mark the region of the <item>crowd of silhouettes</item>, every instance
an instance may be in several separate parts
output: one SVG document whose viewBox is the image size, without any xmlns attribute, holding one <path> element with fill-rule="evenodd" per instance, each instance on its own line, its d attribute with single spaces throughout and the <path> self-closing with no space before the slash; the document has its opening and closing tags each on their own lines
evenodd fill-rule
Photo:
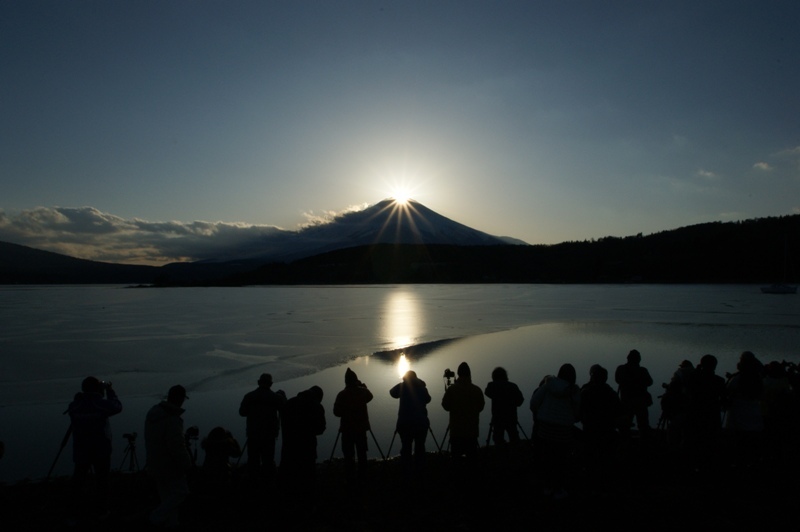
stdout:
<svg viewBox="0 0 800 532">
<path fill-rule="evenodd" d="M 495 368 L 484 391 L 474 383 L 470 366 L 463 361 L 455 373 L 445 370 L 445 390 L 441 406 L 450 416 L 440 450 L 449 451 L 455 472 L 470 471 L 480 447 L 480 417 L 487 397 L 491 402 L 491 419 L 486 444 L 491 441 L 499 451 L 531 449 L 540 474 L 541 496 L 559 500 L 570 496 L 570 469 L 582 468 L 582 481 L 601 490 L 634 441 L 641 447 L 656 440 L 689 471 L 700 473 L 724 467 L 751 467 L 764 460 L 789 458 L 800 433 L 800 372 L 794 364 L 783 362 L 762 363 L 751 351 L 742 352 L 734 374 L 717 375 L 717 358 L 707 353 L 695 364 L 683 359 L 660 395 L 661 416 L 656 427 L 650 425 L 649 410 L 654 403 L 652 378 L 642 363 L 641 353 L 634 349 L 614 372 L 616 390 L 609 382 L 609 370 L 597 364 L 590 367 L 587 383 L 580 386 L 574 365 L 565 362 L 555 374 L 545 375 L 530 397 L 529 407 L 533 424 L 530 439 L 519 420 L 518 410 L 524 403 L 524 395 L 502 366 Z M 327 429 L 322 389 L 316 385 L 288 399 L 282 390 L 272 391 L 272 375 L 262 373 L 257 388 L 243 397 L 238 413 L 246 419 L 246 441 L 243 448 L 226 427 L 214 427 L 202 441 L 205 459 L 198 468 L 190 443 L 198 434 L 194 426 L 184 432 L 182 416 L 186 390 L 178 384 L 170 389 L 166 399 L 149 410 L 145 424 L 146 469 L 155 481 L 160 504 L 149 515 L 153 525 L 177 526 L 180 506 L 189 494 L 188 474 L 199 468 L 208 495 L 220 496 L 233 488 L 235 478 L 247 478 L 256 486 L 280 486 L 281 490 L 311 501 L 315 495 L 318 456 L 316 439 Z M 111 445 L 108 419 L 123 408 L 111 385 L 89 376 L 69 407 L 74 448 L 76 495 L 84 494 L 89 471 L 93 469 L 97 481 L 96 498 L 80 500 L 80 510 L 101 516 L 107 513 Z M 425 382 L 410 370 L 387 393 L 399 401 L 393 442 L 399 435 L 401 472 L 405 482 L 421 481 L 426 467 L 426 441 L 431 428 L 427 410 L 432 399 Z M 345 370 L 344 387 L 336 396 L 332 412 L 339 420 L 346 486 L 363 486 L 368 473 L 368 436 L 371 432 L 368 407 L 374 395 L 349 367 Z M 282 436 L 280 465 L 275 464 L 276 439 Z M 236 466 L 246 450 L 247 462 L 240 472 Z"/>
</svg>

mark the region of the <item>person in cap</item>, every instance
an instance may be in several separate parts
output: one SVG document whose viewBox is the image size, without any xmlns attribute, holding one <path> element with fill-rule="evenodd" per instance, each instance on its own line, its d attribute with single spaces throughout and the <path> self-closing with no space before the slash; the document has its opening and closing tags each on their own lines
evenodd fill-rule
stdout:
<svg viewBox="0 0 800 532">
<path fill-rule="evenodd" d="M 337 394 L 333 408 L 333 415 L 340 418 L 340 429 L 342 450 L 344 457 L 347 482 L 352 485 L 358 480 L 362 481 L 366 475 L 367 459 L 367 433 L 370 429 L 367 404 L 373 399 L 373 395 L 352 370 L 347 368 L 345 374 L 345 388 Z M 356 454 L 358 459 L 356 472 Z"/>
<path fill-rule="evenodd" d="M 155 480 L 160 502 L 159 506 L 150 513 L 150 523 L 157 526 L 174 527 L 179 526 L 179 511 L 181 505 L 188 495 L 187 475 L 194 464 L 186 444 L 182 415 L 185 410 L 181 407 L 188 398 L 184 386 L 176 385 L 169 389 L 167 399 L 152 407 L 147 413 L 145 423 L 146 470 Z"/>
<path fill-rule="evenodd" d="M 121 412 L 122 405 L 110 383 L 103 382 L 92 375 L 82 381 L 81 390 L 69 405 L 67 411 L 70 417 L 73 442 L 73 454 L 74 468 L 73 479 L 76 485 L 75 496 L 82 498 L 90 470 L 94 471 L 97 493 L 93 501 L 84 499 L 76 504 L 81 514 L 92 513 L 101 516 L 108 515 L 108 488 L 112 448 L 111 433 L 109 418 Z"/>
<path fill-rule="evenodd" d="M 279 413 L 286 401 L 285 393 L 280 389 L 276 392 L 272 391 L 273 378 L 269 373 L 263 373 L 258 380 L 258 388 L 244 395 L 239 408 L 239 414 L 246 418 L 247 454 L 247 470 L 254 477 L 264 476 L 271 479 L 276 474 L 275 452 L 276 440 L 280 429 Z"/>
<path fill-rule="evenodd" d="M 445 392 L 442 402 L 442 407 L 449 412 L 449 424 L 451 452 L 454 457 L 463 457 L 472 458 L 478 450 L 479 424 L 479 417 L 485 406 L 484 394 L 479 387 L 471 382 L 471 369 L 466 362 L 462 362 L 457 368 L 457 379 Z"/>
</svg>

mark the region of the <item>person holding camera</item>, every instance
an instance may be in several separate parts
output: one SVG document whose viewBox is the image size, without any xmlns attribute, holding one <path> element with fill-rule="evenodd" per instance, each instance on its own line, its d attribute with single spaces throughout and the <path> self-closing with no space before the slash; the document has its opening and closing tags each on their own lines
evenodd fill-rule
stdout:
<svg viewBox="0 0 800 532">
<path fill-rule="evenodd" d="M 410 477 L 412 472 L 412 448 L 413 452 L 414 467 L 419 474 L 424 464 L 426 452 L 425 445 L 430 425 L 426 405 L 432 400 L 424 381 L 418 378 L 415 371 L 409 370 L 404 375 L 401 382 L 390 388 L 390 396 L 399 400 L 399 407 L 396 428 L 396 433 L 400 436 L 401 444 L 400 458 L 403 471 L 406 478 Z"/>
<path fill-rule="evenodd" d="M 373 399 L 373 395 L 352 370 L 347 367 L 345 375 L 345 388 L 337 394 L 333 408 L 333 415 L 340 418 L 340 429 L 342 450 L 344 457 L 347 483 L 352 486 L 358 481 L 363 481 L 366 475 L 367 459 L 367 433 L 370 429 L 367 404 Z M 356 455 L 358 460 L 356 471 Z"/>
<path fill-rule="evenodd" d="M 240 404 L 239 415 L 246 418 L 247 454 L 247 472 L 255 479 L 263 476 L 271 480 L 275 475 L 277 470 L 275 460 L 276 439 L 279 433 L 280 426 L 279 413 L 287 401 L 286 394 L 282 390 L 272 391 L 273 378 L 271 374 L 263 373 L 258 380 L 258 388 L 245 394 Z"/>
<path fill-rule="evenodd" d="M 181 407 L 187 398 L 186 389 L 179 384 L 169 388 L 167 399 L 154 406 L 148 411 L 145 422 L 146 470 L 155 478 L 160 504 L 150 515 L 150 523 L 157 526 L 174 527 L 179 526 L 179 514 L 180 506 L 189 494 L 187 475 L 193 466 L 193 461 L 187 446 L 182 416 L 185 410 Z"/>
<path fill-rule="evenodd" d="M 109 514 L 108 501 L 108 486 L 112 448 L 109 418 L 121 412 L 122 406 L 110 382 L 104 382 L 91 375 L 83 380 L 80 391 L 69 405 L 67 411 L 70 417 L 73 442 L 74 480 L 76 484 L 75 496 L 84 499 L 77 504 L 81 514 L 92 512 L 101 518 Z M 97 491 L 96 498 L 92 501 L 87 500 L 84 493 L 90 469 L 94 471 Z"/>
<path fill-rule="evenodd" d="M 471 369 L 465 361 L 458 366 L 457 373 L 458 377 L 453 385 L 448 387 L 442 400 L 442 407 L 449 412 L 449 424 L 451 452 L 454 457 L 460 457 L 473 458 L 478 451 L 479 417 L 485 406 L 484 394 L 480 388 L 471 382 Z"/>
</svg>

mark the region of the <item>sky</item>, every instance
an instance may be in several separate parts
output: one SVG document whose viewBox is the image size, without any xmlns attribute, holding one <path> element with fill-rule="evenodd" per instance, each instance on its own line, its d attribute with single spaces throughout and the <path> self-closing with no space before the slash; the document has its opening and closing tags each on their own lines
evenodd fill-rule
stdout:
<svg viewBox="0 0 800 532">
<path fill-rule="evenodd" d="M 651 233 L 706 222 L 800 214 L 800 2 L 790 1 L 413 1 L 52 1 L 0 1 L 0 240 L 98 260 L 155 264 L 197 258 L 180 251 L 187 240 L 218 246 L 221 240 L 257 238 L 277 227 L 288 230 L 404 192 L 436 212 L 480 231 L 539 244 Z"/>
</svg>

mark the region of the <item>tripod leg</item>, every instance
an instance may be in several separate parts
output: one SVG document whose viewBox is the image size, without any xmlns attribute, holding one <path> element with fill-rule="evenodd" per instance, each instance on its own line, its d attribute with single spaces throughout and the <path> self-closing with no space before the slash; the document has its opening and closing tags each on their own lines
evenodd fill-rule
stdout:
<svg viewBox="0 0 800 532">
<path fill-rule="evenodd" d="M 526 440 L 530 441 L 521 424 L 520 424 L 518 420 L 517 423 L 518 427 L 525 438 Z"/>
<path fill-rule="evenodd" d="M 384 461 L 386 460 L 386 456 L 383 453 L 380 447 L 376 437 L 371 429 L 369 429 L 370 434 L 371 434 L 376 446 L 378 449 L 381 456 Z"/>
<path fill-rule="evenodd" d="M 387 452 L 387 456 L 390 456 L 392 445 L 393 447 L 393 443 L 397 434 L 397 430 L 395 430 L 391 441 L 390 444 L 390 446 Z"/>
<path fill-rule="evenodd" d="M 487 433 L 486 446 L 488 447 L 490 443 L 490 441 L 494 428 L 492 423 L 490 423 L 488 434 Z"/>
<path fill-rule="evenodd" d="M 332 448 L 330 457 L 329 462 L 331 462 L 333 458 L 337 443 L 338 443 L 339 437 L 341 434 L 341 430 L 339 430 L 336 437 Z"/>
</svg>

